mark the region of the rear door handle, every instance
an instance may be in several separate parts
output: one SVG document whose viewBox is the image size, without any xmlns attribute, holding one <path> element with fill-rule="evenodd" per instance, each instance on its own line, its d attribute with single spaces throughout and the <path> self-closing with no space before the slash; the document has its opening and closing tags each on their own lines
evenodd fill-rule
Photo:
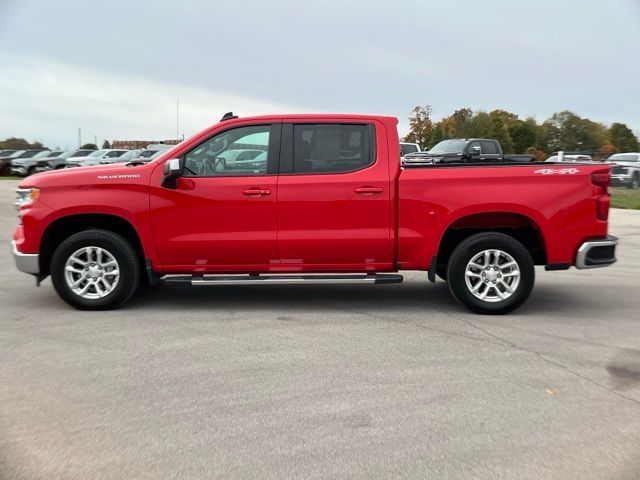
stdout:
<svg viewBox="0 0 640 480">
<path fill-rule="evenodd" d="M 242 194 L 246 196 L 263 196 L 270 195 L 271 191 L 267 189 L 252 188 L 250 189 L 246 189 L 242 191 Z"/>
<path fill-rule="evenodd" d="M 383 192 L 383 188 L 379 187 L 363 186 L 364 187 L 359 187 L 354 189 L 355 194 L 366 195 L 371 195 L 378 194 Z"/>
</svg>

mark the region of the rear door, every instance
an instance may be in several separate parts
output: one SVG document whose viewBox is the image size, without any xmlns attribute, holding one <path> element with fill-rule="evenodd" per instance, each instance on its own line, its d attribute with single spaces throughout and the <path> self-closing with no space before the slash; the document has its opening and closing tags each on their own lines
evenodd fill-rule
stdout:
<svg viewBox="0 0 640 480">
<path fill-rule="evenodd" d="M 394 256 L 392 237 L 392 187 L 389 174 L 387 138 L 383 126 L 372 123 L 355 123 L 333 122 L 313 123 L 293 122 L 288 124 L 285 119 L 282 132 L 281 161 L 278 182 L 278 247 L 282 271 L 368 270 L 392 268 Z"/>
</svg>

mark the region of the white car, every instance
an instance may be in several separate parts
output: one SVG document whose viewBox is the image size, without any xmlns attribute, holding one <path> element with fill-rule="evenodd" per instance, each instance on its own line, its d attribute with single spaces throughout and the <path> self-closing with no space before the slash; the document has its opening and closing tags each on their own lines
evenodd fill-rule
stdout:
<svg viewBox="0 0 640 480">
<path fill-rule="evenodd" d="M 593 160 L 591 156 L 583 154 L 571 154 L 569 155 L 564 155 L 564 159 L 563 162 L 576 162 L 591 161 Z M 545 162 L 560 162 L 559 156 L 557 154 L 546 159 Z"/>
<path fill-rule="evenodd" d="M 608 163 L 612 163 L 611 176 L 611 186 L 625 186 L 631 189 L 636 189 L 640 188 L 640 153 L 621 153 L 610 156 L 607 160 Z"/>
<path fill-rule="evenodd" d="M 420 152 L 422 151 L 420 145 L 416 143 L 402 142 L 400 142 L 400 152 L 401 160 L 403 161 L 405 160 L 405 156 L 412 153 Z"/>
</svg>

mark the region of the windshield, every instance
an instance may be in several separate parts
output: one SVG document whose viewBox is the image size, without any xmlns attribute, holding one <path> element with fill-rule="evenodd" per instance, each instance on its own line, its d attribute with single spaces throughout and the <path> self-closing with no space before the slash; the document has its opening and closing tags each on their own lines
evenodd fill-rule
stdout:
<svg viewBox="0 0 640 480">
<path fill-rule="evenodd" d="M 633 162 L 638 162 L 639 160 L 640 155 L 636 154 L 614 154 L 607 159 L 610 161 Z"/>
<path fill-rule="evenodd" d="M 48 157 L 53 158 L 61 156 L 61 155 L 66 152 L 62 151 L 57 151 L 55 152 L 51 152 L 48 156 Z"/>
<path fill-rule="evenodd" d="M 36 154 L 31 157 L 35 159 L 40 158 L 47 157 L 51 154 L 50 153 L 49 151 L 40 151 L 42 152 L 37 152 Z"/>
<path fill-rule="evenodd" d="M 451 153 L 462 153 L 467 142 L 466 140 L 446 140 L 440 142 L 433 147 L 429 152 L 430 153 L 438 154 Z"/>
<path fill-rule="evenodd" d="M 38 151 L 27 151 L 29 152 L 25 152 L 20 158 L 31 158 L 35 156 L 37 154 L 42 153 Z"/>
<path fill-rule="evenodd" d="M 77 150 L 79 151 L 71 152 L 68 158 L 82 157 L 89 156 L 95 151 L 92 150 Z"/>
<path fill-rule="evenodd" d="M 92 153 L 88 155 L 87 156 L 87 157 L 94 158 L 102 157 L 107 151 L 108 150 L 97 150 Z"/>
<path fill-rule="evenodd" d="M 122 156 L 125 152 L 126 151 L 109 151 L 105 156 L 105 158 L 114 158 Z"/>
</svg>

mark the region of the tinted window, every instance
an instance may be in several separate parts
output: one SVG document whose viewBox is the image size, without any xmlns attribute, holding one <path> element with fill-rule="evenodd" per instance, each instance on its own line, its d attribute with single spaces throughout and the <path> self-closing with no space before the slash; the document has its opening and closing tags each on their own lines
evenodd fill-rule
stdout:
<svg viewBox="0 0 640 480">
<path fill-rule="evenodd" d="M 373 155 L 371 155 L 366 125 L 334 124 L 293 124 L 293 173 L 334 173 L 354 171 L 367 166 L 373 163 Z"/>
<path fill-rule="evenodd" d="M 265 125 L 242 127 L 225 131 L 210 138 L 189 152 L 184 157 L 183 176 L 236 176 L 263 175 L 267 173 L 270 126 Z"/>
<path fill-rule="evenodd" d="M 103 157 L 106 158 L 116 158 L 122 156 L 127 151 L 110 151 Z"/>
<path fill-rule="evenodd" d="M 485 154 L 498 154 L 497 146 L 494 142 L 486 141 L 482 141 L 481 143 L 482 153 Z"/>
<path fill-rule="evenodd" d="M 470 143 L 467 150 L 468 154 L 471 154 L 475 152 L 476 151 L 475 147 L 481 147 L 480 142 L 476 141 Z M 485 153 L 481 148 L 480 153 Z"/>
</svg>

